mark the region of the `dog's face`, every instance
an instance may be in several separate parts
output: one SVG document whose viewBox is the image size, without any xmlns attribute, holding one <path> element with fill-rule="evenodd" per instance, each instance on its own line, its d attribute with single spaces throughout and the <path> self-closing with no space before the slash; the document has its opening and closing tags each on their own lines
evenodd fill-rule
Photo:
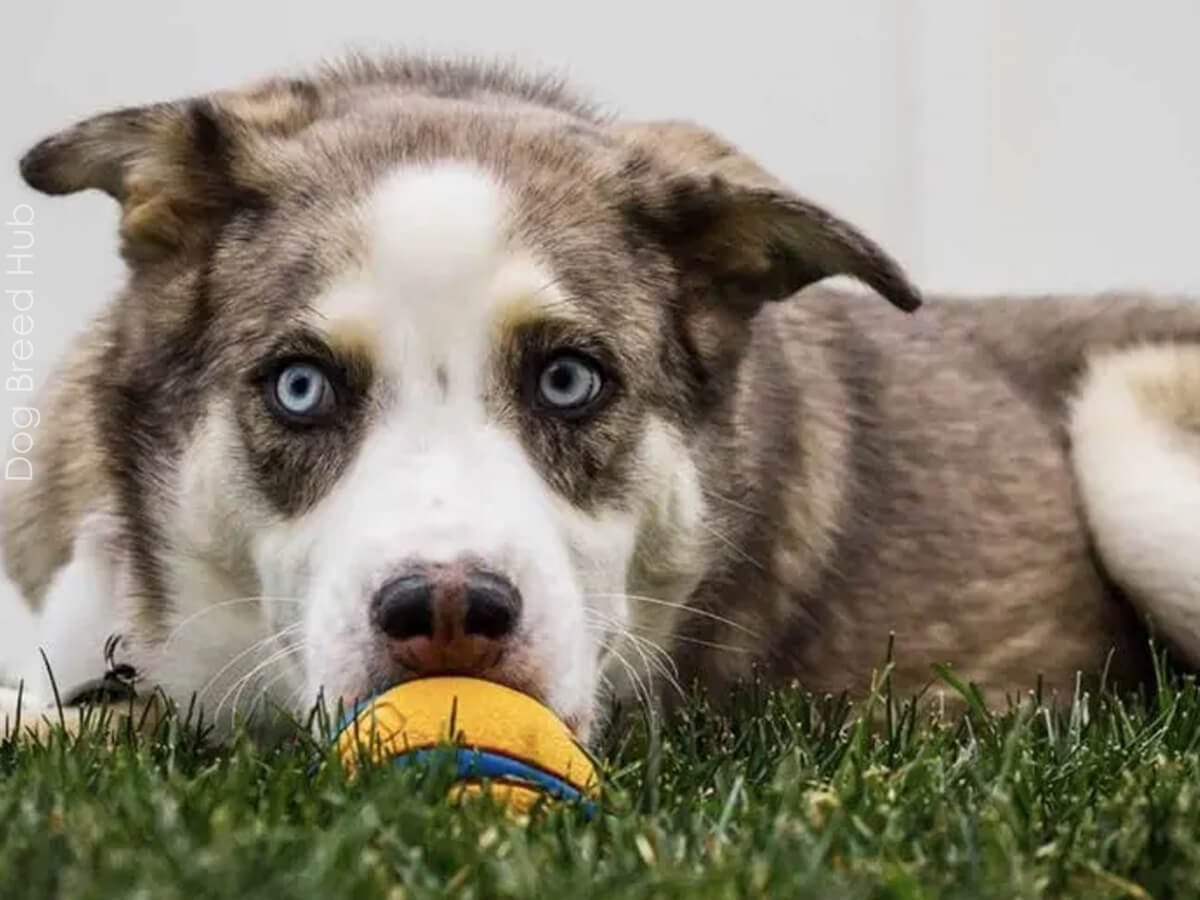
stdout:
<svg viewBox="0 0 1200 900">
<path fill-rule="evenodd" d="M 99 388 L 98 409 L 125 526 L 140 627 L 148 643 L 161 642 L 209 603 L 253 593 L 265 633 L 289 635 L 286 653 L 265 642 L 256 655 L 277 661 L 301 708 L 318 698 L 347 702 L 414 675 L 458 671 L 505 682 L 544 700 L 582 734 L 589 728 L 606 658 L 622 658 L 620 640 L 687 597 L 703 573 L 706 533 L 698 457 L 726 407 L 755 310 L 829 274 L 858 276 L 900 306 L 915 306 L 916 296 L 892 261 L 850 227 L 784 191 L 744 158 L 698 129 L 680 126 L 623 126 L 601 121 L 545 85 L 490 71 L 400 64 L 351 68 L 307 81 L 271 82 L 246 91 L 101 116 L 42 143 L 25 158 L 29 183 L 54 193 L 99 186 L 121 200 L 130 285 L 114 312 L 111 381 Z M 203 667 L 176 664 L 177 678 L 200 680 Z"/>
</svg>

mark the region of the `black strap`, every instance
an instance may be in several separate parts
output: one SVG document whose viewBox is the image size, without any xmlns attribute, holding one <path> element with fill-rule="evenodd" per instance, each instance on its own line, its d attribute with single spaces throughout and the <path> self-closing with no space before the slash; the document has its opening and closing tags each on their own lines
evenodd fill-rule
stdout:
<svg viewBox="0 0 1200 900">
<path fill-rule="evenodd" d="M 87 681 L 78 686 L 63 699 L 63 706 L 70 706 L 111 703 L 136 699 L 137 694 L 133 684 L 116 673 L 108 672 L 101 677 Z"/>
<path fill-rule="evenodd" d="M 113 634 L 106 639 L 104 646 L 105 673 L 101 676 L 78 685 L 62 700 L 64 706 L 109 703 L 134 700 L 137 695 L 135 684 L 137 676 L 136 670 L 131 665 L 116 662 L 115 655 L 122 638 L 119 634 Z"/>
</svg>

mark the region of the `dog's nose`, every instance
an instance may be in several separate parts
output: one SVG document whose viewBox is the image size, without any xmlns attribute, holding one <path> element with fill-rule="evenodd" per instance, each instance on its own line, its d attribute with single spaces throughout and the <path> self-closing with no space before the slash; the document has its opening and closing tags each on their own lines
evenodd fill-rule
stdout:
<svg viewBox="0 0 1200 900">
<path fill-rule="evenodd" d="M 466 610 L 463 630 L 467 636 L 501 639 L 509 634 L 515 626 L 520 608 L 520 597 L 516 588 L 507 578 L 484 569 L 468 571 L 465 587 Z"/>
<path fill-rule="evenodd" d="M 426 567 L 402 574 L 385 584 L 376 595 L 374 615 L 376 624 L 386 637 L 390 654 L 406 668 L 423 675 L 444 673 L 477 674 L 495 664 L 502 652 L 504 640 L 514 631 L 520 615 L 521 601 L 519 592 L 508 578 L 485 569 L 460 565 Z"/>
<path fill-rule="evenodd" d="M 379 592 L 377 616 L 379 627 L 391 638 L 399 640 L 421 637 L 433 637 L 434 631 L 433 601 L 434 595 L 434 582 L 423 572 L 401 576 L 387 583 Z"/>
</svg>

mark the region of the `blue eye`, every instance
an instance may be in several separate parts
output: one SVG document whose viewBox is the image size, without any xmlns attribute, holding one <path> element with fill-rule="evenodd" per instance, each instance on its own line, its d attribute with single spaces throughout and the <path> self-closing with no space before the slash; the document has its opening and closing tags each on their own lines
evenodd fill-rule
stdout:
<svg viewBox="0 0 1200 900">
<path fill-rule="evenodd" d="M 270 396 L 272 408 L 283 418 L 298 423 L 315 423 L 327 417 L 334 411 L 336 398 L 329 378 L 321 368 L 310 362 L 296 361 L 283 366 L 275 377 Z"/>
<path fill-rule="evenodd" d="M 604 375 L 599 365 L 591 359 L 575 353 L 563 353 L 551 358 L 543 367 L 538 377 L 537 386 L 538 399 L 543 406 L 556 413 L 570 415 L 583 413 L 599 398 L 606 384 Z"/>
</svg>

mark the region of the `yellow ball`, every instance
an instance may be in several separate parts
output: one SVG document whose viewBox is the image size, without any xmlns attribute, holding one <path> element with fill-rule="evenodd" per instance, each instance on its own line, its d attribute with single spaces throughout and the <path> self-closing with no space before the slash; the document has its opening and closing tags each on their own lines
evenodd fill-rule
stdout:
<svg viewBox="0 0 1200 900">
<path fill-rule="evenodd" d="M 582 801 L 588 808 L 598 786 L 595 768 L 564 723 L 553 712 L 529 696 L 489 681 L 458 677 L 436 677 L 404 682 L 356 708 L 337 738 L 337 751 L 350 772 L 363 757 L 377 761 L 393 758 L 400 764 L 421 763 L 430 753 L 454 743 L 459 777 L 456 795 L 481 794 L 486 784 L 494 797 L 523 813 L 544 797 Z"/>
</svg>

